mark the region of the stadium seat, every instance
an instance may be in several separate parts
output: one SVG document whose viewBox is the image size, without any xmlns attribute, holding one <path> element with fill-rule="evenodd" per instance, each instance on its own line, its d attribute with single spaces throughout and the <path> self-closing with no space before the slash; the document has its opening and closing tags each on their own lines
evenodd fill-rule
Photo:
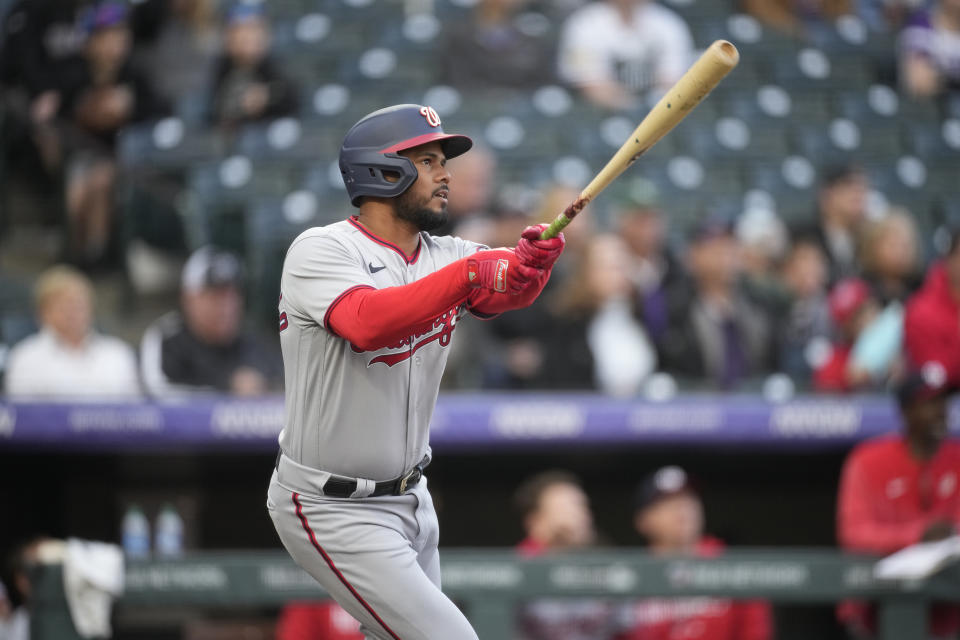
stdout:
<svg viewBox="0 0 960 640">
<path fill-rule="evenodd" d="M 776 211 L 789 226 L 807 223 L 815 210 L 817 183 L 817 167 L 808 159 L 801 156 L 788 156 L 778 161 L 764 161 L 751 163 L 746 170 L 746 189 L 757 189 L 770 194 L 774 199 Z"/>
<path fill-rule="evenodd" d="M 182 170 L 193 163 L 212 159 L 220 156 L 226 147 L 225 140 L 217 131 L 206 128 L 191 128 L 181 119 L 172 117 L 153 122 L 133 125 L 121 131 L 117 146 L 118 159 L 122 166 L 129 169 Z"/>
<path fill-rule="evenodd" d="M 313 161 L 318 153 L 322 153 L 329 149 L 338 149 L 345 131 L 336 131 L 331 128 L 313 123 L 306 123 L 294 118 L 281 118 L 268 123 L 248 125 L 240 131 L 235 149 L 241 154 L 259 160 Z"/>
</svg>

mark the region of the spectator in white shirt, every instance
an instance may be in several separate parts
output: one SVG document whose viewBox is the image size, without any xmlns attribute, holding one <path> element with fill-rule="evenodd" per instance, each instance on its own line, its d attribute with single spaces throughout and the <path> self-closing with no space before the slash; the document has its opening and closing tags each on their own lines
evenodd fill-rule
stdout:
<svg viewBox="0 0 960 640">
<path fill-rule="evenodd" d="M 56 265 L 42 274 L 34 290 L 40 331 L 22 340 L 10 352 L 5 380 L 5 392 L 9 397 L 80 400 L 128 399 L 139 397 L 140 391 L 135 354 L 131 347 L 116 338 L 97 333 L 92 327 L 94 303 L 92 285 L 85 275 L 70 267 Z"/>
<path fill-rule="evenodd" d="M 558 53 L 558 71 L 562 80 L 580 89 L 588 100 L 602 107 L 615 110 L 629 110 L 638 107 L 640 97 L 649 91 L 664 92 L 684 74 L 693 59 L 693 40 L 689 28 L 679 15 L 651 0 L 598 0 L 586 5 L 569 16 L 563 26 Z"/>
</svg>

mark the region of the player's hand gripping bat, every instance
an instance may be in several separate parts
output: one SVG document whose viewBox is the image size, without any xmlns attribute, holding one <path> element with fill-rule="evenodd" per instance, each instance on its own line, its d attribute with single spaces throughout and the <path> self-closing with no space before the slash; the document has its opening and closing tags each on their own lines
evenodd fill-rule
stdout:
<svg viewBox="0 0 960 640">
<path fill-rule="evenodd" d="M 567 207 L 541 234 L 541 239 L 554 238 L 593 199 L 636 160 L 672 129 L 700 103 L 739 62 L 739 52 L 733 44 L 724 40 L 716 40 L 668 91 L 647 115 L 607 164 L 582 191 L 576 200 Z"/>
</svg>

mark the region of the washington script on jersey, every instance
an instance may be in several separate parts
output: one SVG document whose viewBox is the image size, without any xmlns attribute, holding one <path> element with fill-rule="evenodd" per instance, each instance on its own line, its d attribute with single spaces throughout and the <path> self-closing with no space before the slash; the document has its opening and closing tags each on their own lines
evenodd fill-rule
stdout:
<svg viewBox="0 0 960 640">
<path fill-rule="evenodd" d="M 380 355 L 373 358 L 368 362 L 368 367 L 376 363 L 383 363 L 391 367 L 412 357 L 415 352 L 436 340 L 442 348 L 449 345 L 458 320 L 466 305 L 462 304 L 457 307 L 452 308 L 436 318 L 426 331 L 412 335 L 403 339 L 397 343 L 383 348 L 393 350 L 406 348 L 405 351 Z M 352 350 L 356 353 L 364 353 L 363 349 L 351 344 Z"/>
</svg>

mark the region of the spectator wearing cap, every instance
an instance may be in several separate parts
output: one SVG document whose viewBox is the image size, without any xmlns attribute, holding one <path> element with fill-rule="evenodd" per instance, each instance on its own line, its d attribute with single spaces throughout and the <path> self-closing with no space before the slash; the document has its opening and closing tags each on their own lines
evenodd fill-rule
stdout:
<svg viewBox="0 0 960 640">
<path fill-rule="evenodd" d="M 671 294 L 682 277 L 682 269 L 668 242 L 668 219 L 663 210 L 659 194 L 655 184 L 637 180 L 631 187 L 614 205 L 613 215 L 617 234 L 626 241 L 630 255 L 630 279 L 634 287 L 640 316 L 651 339 L 658 344 L 667 329 L 672 311 L 671 305 L 686 304 Z"/>
<path fill-rule="evenodd" d="M 155 95 L 147 77 L 131 63 L 132 36 L 127 21 L 127 5 L 119 2 L 102 2 L 87 9 L 81 18 L 87 37 L 82 59 L 76 62 L 64 84 L 59 112 L 62 132 L 61 137 L 66 154 L 65 187 L 67 218 L 67 259 L 84 267 L 99 265 L 106 257 L 113 230 L 113 191 L 116 178 L 114 147 L 119 130 L 131 123 L 167 114 L 167 105 Z"/>
<path fill-rule="evenodd" d="M 137 399 L 141 395 L 134 350 L 120 339 L 99 333 L 93 328 L 94 306 L 93 288 L 88 278 L 72 267 L 56 266 L 48 269 L 40 276 L 35 289 L 35 302 L 40 331 L 16 344 L 10 352 L 5 380 L 6 394 L 13 398 L 26 398 L 81 401 Z"/>
<path fill-rule="evenodd" d="M 615 640 L 770 640 L 773 636 L 773 618 L 769 604 L 762 601 L 734 601 L 716 598 L 674 599 L 652 598 L 632 603 L 622 609 L 620 623 L 624 629 Z M 725 547 L 720 540 L 705 534 L 703 504 L 687 473 L 678 466 L 666 466 L 647 476 L 637 488 L 633 523 L 636 531 L 645 539 L 649 553 L 664 556 L 718 556 Z"/>
<path fill-rule="evenodd" d="M 514 499 L 526 537 L 515 548 L 522 557 L 533 557 L 582 550 L 594 545 L 597 537 L 588 498 L 577 476 L 565 471 L 553 470 L 539 473 L 526 479 L 515 492 Z M 520 637 L 524 640 L 603 640 L 610 637 L 613 621 L 611 608 L 608 604 L 590 599 L 572 600 L 540 599 L 524 605 L 519 612 Z"/>
<path fill-rule="evenodd" d="M 919 542 L 937 540 L 955 534 L 960 524 L 960 442 L 949 438 L 947 415 L 948 398 L 955 392 L 939 363 L 930 362 L 908 375 L 897 389 L 897 401 L 903 427 L 900 433 L 881 436 L 859 444 L 849 454 L 844 464 L 839 489 L 837 513 L 837 537 L 842 548 L 856 553 L 889 554 Z M 837 610 L 841 619 L 857 637 L 872 637 L 875 630 L 874 611 L 861 603 L 845 603 Z M 953 637 L 960 629 L 960 611 L 954 606 L 935 608 L 931 617 L 931 638 Z"/>
<path fill-rule="evenodd" d="M 827 263 L 820 246 L 810 240 L 793 243 L 778 274 L 789 297 L 785 311 L 777 324 L 777 350 L 779 370 L 789 375 L 794 382 L 804 387 L 812 384 L 814 359 L 818 349 L 829 348 L 832 328 L 827 298 Z"/>
<path fill-rule="evenodd" d="M 869 181 L 864 171 L 856 165 L 839 165 L 826 168 L 818 194 L 815 219 L 811 224 L 794 229 L 790 235 L 795 239 L 811 239 L 819 244 L 828 259 L 831 285 L 843 278 L 859 275 L 860 269 L 858 261 L 858 239 L 866 210 Z"/>
<path fill-rule="evenodd" d="M 930 7 L 916 12 L 908 21 L 901 34 L 899 59 L 901 83 L 905 91 L 916 98 L 931 98 L 945 92 L 960 89 L 960 0 L 935 0 Z"/>
<path fill-rule="evenodd" d="M 224 49 L 215 66 L 212 84 L 213 88 L 211 118 L 214 123 L 224 127 L 231 128 L 247 123 L 294 115 L 297 107 L 297 95 L 295 87 L 280 71 L 269 53 L 270 33 L 269 26 L 260 5 L 239 3 L 233 6 L 227 12 L 224 36 Z"/>
<path fill-rule="evenodd" d="M 687 246 L 686 265 L 689 276 L 688 304 L 678 310 L 661 342 L 660 349 L 664 356 L 664 368 L 670 373 L 704 382 L 713 387 L 724 389 L 734 388 L 750 378 L 769 372 L 771 364 L 773 339 L 769 318 L 764 311 L 750 300 L 742 288 L 740 250 L 729 219 L 711 213 L 694 226 Z"/>
<path fill-rule="evenodd" d="M 883 308 L 877 301 L 866 282 L 859 278 L 849 278 L 839 282 L 831 291 L 828 304 L 832 321 L 837 332 L 837 339 L 828 355 L 816 369 L 813 380 L 819 391 L 847 392 L 880 388 L 896 375 L 900 367 L 903 329 L 903 307 L 895 302 Z"/>
<path fill-rule="evenodd" d="M 150 395 L 165 396 L 196 392 L 219 392 L 245 396 L 267 393 L 278 388 L 281 372 L 278 350 L 270 348 L 243 326 L 242 266 L 236 255 L 210 247 L 204 247 L 194 252 L 184 266 L 181 279 L 181 310 L 165 314 L 147 328 L 141 342 L 141 364 L 144 383 Z"/>
<path fill-rule="evenodd" d="M 953 230 L 948 253 L 929 268 L 923 287 L 907 302 L 905 318 L 905 349 L 909 363 L 915 367 L 927 362 L 937 362 L 944 368 L 951 383 L 960 387 L 960 228 Z"/>
<path fill-rule="evenodd" d="M 665 91 L 683 75 L 693 60 L 693 39 L 688 26 L 681 17 L 660 3 L 649 0 L 594 0 L 575 11 L 564 22 L 558 47 L 558 71 L 562 80 L 581 91 L 588 101 L 603 108 L 615 110 L 637 109 L 646 93 Z"/>
</svg>

